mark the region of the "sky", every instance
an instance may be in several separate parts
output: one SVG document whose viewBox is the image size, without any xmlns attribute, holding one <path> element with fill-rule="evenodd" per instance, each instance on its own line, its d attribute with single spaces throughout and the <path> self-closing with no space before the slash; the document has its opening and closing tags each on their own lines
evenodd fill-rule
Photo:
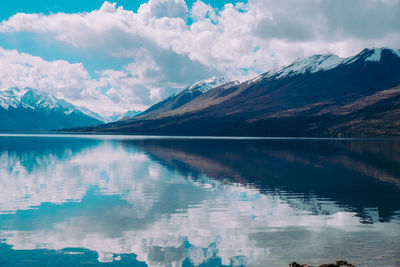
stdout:
<svg viewBox="0 0 400 267">
<path fill-rule="evenodd" d="M 249 0 L 245 1 L 213 0 L 204 1 L 186 0 L 120 0 L 116 2 L 97 0 L 84 1 L 73 0 L 67 1 L 45 0 L 38 1 L 24 0 L 3 1 L 0 13 L 0 90 L 6 90 L 12 87 L 39 89 L 80 106 L 84 106 L 105 116 L 124 113 L 129 110 L 143 110 L 173 93 L 196 81 L 214 76 L 224 77 L 228 80 L 246 80 L 266 71 L 286 65 L 297 59 L 315 54 L 333 53 L 343 57 L 354 55 L 364 48 L 381 47 L 400 48 L 400 0 Z"/>
</svg>

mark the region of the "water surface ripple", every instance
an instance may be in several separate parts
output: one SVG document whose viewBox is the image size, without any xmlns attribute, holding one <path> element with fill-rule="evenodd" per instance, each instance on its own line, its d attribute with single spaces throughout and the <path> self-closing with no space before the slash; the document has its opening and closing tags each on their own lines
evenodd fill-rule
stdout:
<svg viewBox="0 0 400 267">
<path fill-rule="evenodd" d="M 82 265 L 151 266 L 287 266 L 291 260 L 314 265 L 344 259 L 358 266 L 400 266 L 400 139 L 367 139 L 211 138 L 147 137 L 142 136 L 14 135 L 2 134 L 0 138 L 0 266 L 71 266 Z"/>
</svg>

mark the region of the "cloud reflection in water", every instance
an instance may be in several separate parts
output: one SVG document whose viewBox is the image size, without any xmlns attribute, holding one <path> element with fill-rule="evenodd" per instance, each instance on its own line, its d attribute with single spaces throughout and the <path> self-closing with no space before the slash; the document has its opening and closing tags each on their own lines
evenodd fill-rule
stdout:
<svg viewBox="0 0 400 267">
<path fill-rule="evenodd" d="M 327 191 L 324 185 L 306 187 L 307 183 L 316 184 L 312 177 L 327 168 L 329 164 L 338 164 L 336 154 L 341 154 L 350 147 L 334 144 L 328 153 L 316 150 L 315 144 L 292 147 L 289 153 L 285 143 L 278 144 L 237 141 L 217 142 L 200 140 L 82 140 L 78 138 L 37 138 L 25 138 L 25 143 L 41 141 L 44 145 L 29 149 L 16 149 L 17 143 L 10 139 L 0 141 L 9 145 L 0 152 L 1 191 L 0 200 L 0 238 L 17 250 L 43 248 L 53 250 L 68 248 L 83 248 L 96 251 L 100 262 L 113 262 L 119 255 L 132 253 L 150 266 L 180 266 L 189 260 L 194 266 L 216 258 L 224 265 L 275 266 L 286 266 L 288 261 L 301 259 L 311 263 L 319 263 L 318 259 L 333 259 L 344 257 L 364 264 L 365 258 L 383 256 L 387 259 L 395 258 L 400 250 L 400 245 L 394 241 L 400 236 L 400 225 L 395 214 L 399 211 L 398 206 L 392 205 L 389 217 L 380 218 L 381 199 L 374 201 L 375 207 L 369 207 L 369 197 L 354 199 Z M 363 173 L 365 184 L 373 183 L 390 195 L 399 194 L 395 183 L 369 177 Z M 284 165 L 305 180 L 301 182 L 284 178 L 288 170 L 273 169 Z M 391 172 L 395 180 L 397 169 L 377 167 L 365 160 L 359 162 L 368 168 L 378 168 L 381 173 Z M 355 173 L 347 165 L 338 170 L 347 179 Z M 337 182 L 346 190 L 346 184 L 339 178 L 332 186 Z M 304 184 L 297 192 L 293 191 L 298 182 Z M 358 205 L 361 201 L 366 204 L 362 213 Z M 307 151 L 307 147 L 315 150 L 311 158 Z M 263 180 L 252 173 L 266 176 Z M 345 156 L 354 155 L 354 148 Z M 246 166 L 238 166 L 241 161 Z M 365 224 L 367 217 L 372 219 Z"/>
</svg>

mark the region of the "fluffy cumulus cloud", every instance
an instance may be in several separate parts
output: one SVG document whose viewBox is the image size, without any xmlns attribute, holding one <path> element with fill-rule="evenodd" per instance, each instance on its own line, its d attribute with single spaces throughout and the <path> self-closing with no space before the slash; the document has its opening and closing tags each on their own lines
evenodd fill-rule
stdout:
<svg viewBox="0 0 400 267">
<path fill-rule="evenodd" d="M 131 109 L 142 109 L 170 94 L 175 89 L 209 76 L 224 76 L 229 79 L 246 79 L 260 73 L 289 63 L 297 58 L 314 54 L 331 52 L 343 56 L 352 55 L 364 48 L 385 46 L 400 48 L 400 2 L 396 0 L 306 0 L 299 1 L 249 0 L 245 3 L 239 2 L 227 4 L 219 10 L 201 1 L 197 1 L 189 8 L 184 0 L 150 0 L 141 4 L 137 11 L 127 10 L 115 3 L 106 2 L 97 10 L 76 14 L 57 13 L 48 15 L 19 13 L 0 23 L 0 34 L 4 35 L 21 32 L 50 36 L 56 40 L 89 53 L 106 55 L 111 58 L 128 60 L 130 63 L 118 69 L 99 69 L 96 79 L 89 77 L 82 64 L 70 64 L 64 61 L 46 62 L 32 56 L 41 67 L 53 69 L 53 72 L 67 72 L 66 68 L 74 69 L 57 77 L 40 76 L 36 83 L 26 85 L 53 90 L 75 101 L 98 106 L 98 101 L 107 101 L 107 111 L 120 111 Z M 2 68 L 0 75 L 16 80 L 14 86 L 22 86 L 22 80 L 17 83 L 16 72 Z M 30 56 L 12 51 L 1 50 L 3 54 L 14 54 L 17 58 Z M 12 81 L 3 82 L 2 87 L 13 86 Z M 47 77 L 49 82 L 38 83 Z M 75 77 L 67 79 L 68 74 Z"/>
<path fill-rule="evenodd" d="M 12 87 L 24 87 L 48 89 L 57 91 L 60 94 L 65 94 L 73 98 L 75 94 L 79 94 L 79 91 L 91 86 L 90 83 L 89 75 L 81 63 L 71 64 L 63 60 L 58 60 L 50 62 L 42 59 L 42 58 L 23 53 L 19 53 L 15 50 L 7 50 L 0 48 L 0 88 L 5 89 Z"/>
</svg>

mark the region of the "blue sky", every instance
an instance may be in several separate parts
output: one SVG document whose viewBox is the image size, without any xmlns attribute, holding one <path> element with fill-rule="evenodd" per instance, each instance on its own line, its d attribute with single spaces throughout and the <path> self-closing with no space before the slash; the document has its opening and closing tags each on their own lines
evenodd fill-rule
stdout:
<svg viewBox="0 0 400 267">
<path fill-rule="evenodd" d="M 0 10 L 0 20 L 8 19 L 11 16 L 18 12 L 29 13 L 41 13 L 48 14 L 60 12 L 70 13 L 83 12 L 89 12 L 100 7 L 104 1 L 102 0 L 71 0 L 67 1 L 55 0 L 41 0 L 37 1 L 27 0 L 9 0 L 2 3 L 2 7 Z M 136 11 L 143 2 L 139 0 L 119 0 L 117 2 L 118 6 L 122 6 L 126 9 Z M 233 3 L 237 1 L 223 0 L 214 0 L 210 1 L 202 1 L 212 6 L 220 9 L 227 3 Z M 189 0 L 185 2 L 190 9 L 195 1 L 195 0 Z"/>
<path fill-rule="evenodd" d="M 11 87 L 33 87 L 65 99 L 77 105 L 83 105 L 106 116 L 133 110 L 142 110 L 182 88 L 199 80 L 219 75 L 229 80 L 246 80 L 266 71 L 291 63 L 295 59 L 315 54 L 332 53 L 345 57 L 355 54 L 364 48 L 386 46 L 398 49 L 400 45 L 400 1 L 396 0 L 253 0 L 241 1 L 217 0 L 213 1 L 187 0 L 120 0 L 115 3 L 100 0 L 82 1 L 57 1 L 53 0 L 33 1 L 14 0 L 4 2 L 0 11 L 0 90 L 6 90 Z"/>
<path fill-rule="evenodd" d="M 118 69 L 122 66 L 128 63 L 131 59 L 117 59 L 85 52 L 50 38 L 44 38 L 35 34 L 22 32 L 13 34 L 4 35 L 0 35 L 0 44 L 3 48 L 16 49 L 19 51 L 40 56 L 47 60 L 65 59 L 73 63 L 83 62 L 87 70 L 95 77 L 97 77 L 96 70 L 109 68 Z M 0 20 L 6 20 L 17 13 L 40 13 L 48 15 L 60 12 L 67 13 L 90 12 L 99 8 L 104 2 L 104 0 L 87 0 L 89 1 L 75 0 L 64 1 L 56 0 L 42 0 L 38 1 L 24 0 L 5 1 L 0 10 Z M 143 2 L 138 0 L 116 0 L 117 6 L 122 6 L 126 9 L 136 11 Z M 202 1 L 218 9 L 222 9 L 226 3 L 233 3 L 236 1 L 224 0 L 216 0 L 212 1 Z M 188 0 L 186 3 L 189 9 L 193 6 L 194 0 Z"/>
</svg>

